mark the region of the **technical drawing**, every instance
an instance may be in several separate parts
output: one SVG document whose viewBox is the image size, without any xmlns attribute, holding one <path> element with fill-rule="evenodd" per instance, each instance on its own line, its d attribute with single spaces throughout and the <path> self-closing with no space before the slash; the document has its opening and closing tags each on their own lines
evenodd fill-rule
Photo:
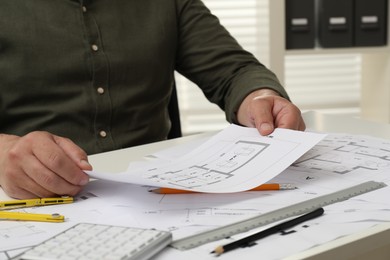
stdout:
<svg viewBox="0 0 390 260">
<path fill-rule="evenodd" d="M 234 172 L 248 163 L 264 151 L 270 144 L 261 142 L 240 140 L 232 144 L 227 145 L 223 143 L 218 144 L 215 146 L 219 147 L 218 152 L 213 156 L 191 166 L 182 168 L 179 166 L 173 172 L 172 170 L 164 172 L 161 168 L 149 171 L 148 173 L 143 175 L 143 177 L 161 183 L 168 183 L 176 186 L 179 188 L 185 188 L 190 189 L 217 183 L 234 176 Z"/>
<path fill-rule="evenodd" d="M 303 156 L 292 165 L 292 167 L 302 169 L 309 169 L 315 171 L 327 171 L 338 174 L 350 174 L 356 172 L 375 173 L 379 171 L 390 167 L 390 150 L 383 149 L 383 143 L 376 145 L 367 146 L 365 138 L 353 140 L 352 141 L 350 136 L 333 134 L 328 136 L 315 147 Z"/>
<path fill-rule="evenodd" d="M 33 235 L 41 233 L 45 233 L 45 231 L 36 227 L 36 226 L 32 224 L 27 223 L 23 225 L 18 225 L 0 228 L 0 240 L 19 238 Z"/>
</svg>

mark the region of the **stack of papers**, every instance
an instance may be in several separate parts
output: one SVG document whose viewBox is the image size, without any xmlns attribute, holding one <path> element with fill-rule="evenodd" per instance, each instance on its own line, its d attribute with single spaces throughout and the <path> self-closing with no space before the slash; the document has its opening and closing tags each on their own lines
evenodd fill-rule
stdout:
<svg viewBox="0 0 390 260">
<path fill-rule="evenodd" d="M 61 224 L 3 221 L 0 228 L 0 259 L 15 255 L 27 247 L 38 243 L 78 222 L 102 223 L 151 228 L 171 231 L 175 240 L 199 232 L 228 224 L 339 190 L 364 182 L 372 180 L 390 185 L 390 141 L 371 137 L 346 134 L 323 134 L 277 129 L 271 136 L 260 136 L 255 129 L 242 128 L 237 126 L 231 126 L 224 131 L 198 144 L 191 143 L 180 147 L 174 147 L 154 154 L 155 159 L 129 165 L 128 171 L 120 173 L 102 173 L 90 172 L 91 176 L 105 180 L 92 181 L 72 204 L 48 206 L 44 208 L 33 208 L 28 211 L 34 213 L 45 213 L 56 212 L 66 216 L 66 221 Z M 362 231 L 377 224 L 390 222 L 390 188 L 386 187 L 342 202 L 326 206 L 324 215 L 295 228 L 287 235 L 275 235 L 259 241 L 257 246 L 235 250 L 223 256 L 224 260 L 235 259 L 243 256 L 247 259 L 258 259 L 259 251 L 264 259 L 280 259 L 346 235 Z M 216 259 L 209 253 L 217 246 L 249 234 L 241 234 L 225 240 L 207 244 L 187 251 L 178 251 L 170 247 L 157 257 L 158 260 L 183 259 L 191 260 L 206 259 Z M 294 190 L 238 192 L 250 189 L 264 182 L 290 183 L 299 188 Z M 178 188 L 204 192 L 195 194 L 166 195 L 149 192 L 151 186 Z"/>
</svg>

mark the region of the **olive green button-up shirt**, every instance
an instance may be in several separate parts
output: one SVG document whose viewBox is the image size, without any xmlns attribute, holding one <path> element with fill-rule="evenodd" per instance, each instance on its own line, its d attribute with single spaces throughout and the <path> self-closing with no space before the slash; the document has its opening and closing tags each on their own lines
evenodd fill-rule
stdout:
<svg viewBox="0 0 390 260">
<path fill-rule="evenodd" d="M 217 104 L 226 111 L 228 121 L 235 122 L 235 113 L 244 97 L 250 92 L 261 87 L 272 88 L 287 97 L 275 76 L 262 65 L 250 54 L 244 51 L 209 11 L 200 0 L 8 0 L 0 0 L 0 133 L 22 135 L 37 130 L 42 130 L 70 138 L 90 154 L 166 139 L 170 126 L 167 106 L 174 83 L 174 71 L 181 73 L 199 86 L 210 101 Z"/>
</svg>

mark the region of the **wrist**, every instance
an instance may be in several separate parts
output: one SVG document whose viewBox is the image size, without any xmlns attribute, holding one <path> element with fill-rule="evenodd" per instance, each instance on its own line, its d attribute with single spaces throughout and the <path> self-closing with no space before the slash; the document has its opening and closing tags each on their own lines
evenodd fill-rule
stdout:
<svg viewBox="0 0 390 260">
<path fill-rule="evenodd" d="M 272 89 L 266 88 L 262 88 L 264 89 L 260 89 L 255 91 L 250 94 L 251 97 L 253 98 L 267 96 L 282 96 L 279 93 Z"/>
</svg>

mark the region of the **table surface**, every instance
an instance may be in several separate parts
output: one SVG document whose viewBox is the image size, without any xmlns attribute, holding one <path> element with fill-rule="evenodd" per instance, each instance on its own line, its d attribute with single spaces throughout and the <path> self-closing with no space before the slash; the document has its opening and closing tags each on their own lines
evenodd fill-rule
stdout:
<svg viewBox="0 0 390 260">
<path fill-rule="evenodd" d="M 364 256 L 368 256 L 370 260 L 381 259 L 390 259 L 390 223 L 379 225 L 359 233 L 344 237 L 314 248 L 286 258 L 286 260 L 305 259 L 332 259 L 332 257 L 338 259 L 342 256 L 342 259 L 365 259 Z M 381 138 L 390 139 L 390 125 L 367 121 L 345 116 L 322 114 L 312 111 L 303 114 L 306 124 L 308 130 L 323 132 L 359 134 L 368 135 Z M 139 161 L 145 156 L 162 149 L 187 142 L 202 137 L 211 135 L 214 133 L 205 133 L 203 134 L 193 135 L 175 139 L 108 152 L 89 156 L 90 161 L 96 171 L 115 172 L 120 172 L 126 170 L 129 161 Z M 0 199 L 9 199 L 9 197 L 0 189 Z"/>
<path fill-rule="evenodd" d="M 286 260 L 305 259 L 311 259 L 328 260 L 335 256 L 338 260 L 342 255 L 344 259 L 364 259 L 365 254 L 370 260 L 381 259 L 390 259 L 390 224 L 382 224 L 360 233 L 348 236 L 286 258 Z M 390 139 L 390 125 L 363 120 L 347 116 L 323 114 L 314 111 L 310 111 L 303 114 L 308 131 L 313 131 L 335 133 L 343 133 L 367 135 L 381 138 Z M 120 172 L 126 170 L 129 161 L 136 161 L 147 155 L 159 150 L 204 136 L 210 135 L 214 133 L 205 133 L 203 134 L 195 135 L 134 147 L 90 156 L 90 161 L 96 171 Z M 107 161 L 116 162 L 108 165 Z"/>
</svg>

